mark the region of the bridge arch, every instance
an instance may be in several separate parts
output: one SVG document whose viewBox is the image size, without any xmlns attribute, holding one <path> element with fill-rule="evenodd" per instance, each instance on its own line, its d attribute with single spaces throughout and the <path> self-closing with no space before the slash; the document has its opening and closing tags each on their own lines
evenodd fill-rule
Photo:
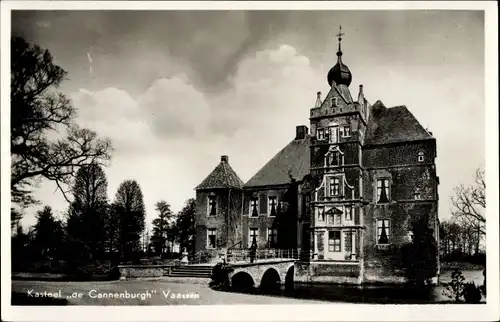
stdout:
<svg viewBox="0 0 500 322">
<path fill-rule="evenodd" d="M 238 290 L 249 290 L 255 287 L 255 283 L 253 278 L 251 274 L 248 272 L 241 270 L 243 271 L 236 272 L 231 278 L 231 287 Z"/>
<path fill-rule="evenodd" d="M 279 290 L 281 286 L 281 281 L 280 274 L 277 269 L 273 268 L 275 267 L 271 267 L 266 270 L 265 270 L 260 279 L 260 284 L 259 288 L 264 291 L 266 291 Z"/>
<path fill-rule="evenodd" d="M 294 289 L 294 275 L 295 271 L 294 264 L 287 269 L 285 277 L 285 291 L 289 291 Z"/>
</svg>

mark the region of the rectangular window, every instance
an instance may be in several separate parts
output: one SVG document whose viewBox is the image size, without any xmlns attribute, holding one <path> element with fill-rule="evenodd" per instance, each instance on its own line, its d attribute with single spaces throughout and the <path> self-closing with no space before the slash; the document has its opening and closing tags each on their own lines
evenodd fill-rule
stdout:
<svg viewBox="0 0 500 322">
<path fill-rule="evenodd" d="M 278 204 L 278 211 L 279 213 L 283 213 L 287 210 L 285 208 L 285 204 L 283 200 L 280 200 Z"/>
<path fill-rule="evenodd" d="M 344 244 L 345 252 L 347 253 L 351 253 L 353 252 L 352 247 L 352 243 L 353 233 L 352 231 L 348 231 L 344 233 L 345 239 Z"/>
<path fill-rule="evenodd" d="M 342 222 L 341 221 L 342 215 L 337 213 L 333 215 L 333 222 L 334 226 L 340 226 Z"/>
<path fill-rule="evenodd" d="M 324 222 L 325 220 L 325 207 L 318 207 L 318 221 L 320 221 Z"/>
<path fill-rule="evenodd" d="M 268 209 L 270 210 L 269 215 L 272 216 L 276 216 L 277 212 L 277 197 L 275 196 L 270 196 L 272 197 L 268 197 Z"/>
<path fill-rule="evenodd" d="M 210 228 L 212 229 L 207 229 L 207 249 L 215 249 L 217 246 L 217 230 L 214 228 Z"/>
<path fill-rule="evenodd" d="M 422 151 L 421 150 L 418 154 L 418 162 L 424 162 L 424 152 Z"/>
<path fill-rule="evenodd" d="M 390 223 L 389 219 L 378 219 L 377 222 L 377 243 L 380 244 L 389 244 L 390 236 Z"/>
<path fill-rule="evenodd" d="M 338 141 L 338 126 L 333 126 L 335 127 L 329 127 L 329 132 L 328 134 L 329 138 L 329 142 L 332 143 L 337 143 Z"/>
<path fill-rule="evenodd" d="M 277 229 L 273 228 L 268 228 L 267 240 L 268 244 L 268 248 L 276 248 L 278 239 L 277 238 Z"/>
<path fill-rule="evenodd" d="M 260 194 L 259 199 L 259 213 L 262 214 L 266 214 L 268 213 L 268 209 L 267 196 L 264 194 Z"/>
<path fill-rule="evenodd" d="M 377 179 L 377 203 L 385 203 L 389 202 L 390 198 L 389 181 L 389 179 Z"/>
<path fill-rule="evenodd" d="M 249 247 L 252 247 L 252 244 L 255 242 L 258 246 L 258 228 L 250 228 L 249 231 Z"/>
<path fill-rule="evenodd" d="M 258 217 L 258 199 L 256 198 L 252 198 L 250 201 L 250 216 L 253 217 Z"/>
<path fill-rule="evenodd" d="M 208 212 L 209 216 L 216 216 L 216 197 L 214 196 L 209 196 L 208 201 Z"/>
<path fill-rule="evenodd" d="M 332 97 L 331 100 L 331 105 L 332 107 L 336 107 L 337 105 L 337 99 L 336 97 Z"/>
<path fill-rule="evenodd" d="M 348 221 L 352 221 L 353 219 L 353 213 L 352 215 L 353 210 L 352 206 L 345 206 L 345 220 Z"/>
<path fill-rule="evenodd" d="M 339 196 L 340 194 L 340 178 L 338 177 L 331 177 L 330 180 L 330 185 L 329 190 L 330 188 L 329 195 L 332 196 Z"/>
<path fill-rule="evenodd" d="M 317 132 L 317 140 L 324 140 L 325 138 L 325 133 L 324 129 L 318 129 Z"/>
<path fill-rule="evenodd" d="M 340 231 L 329 231 L 328 247 L 328 251 L 331 252 L 340 252 L 341 250 L 341 235 Z"/>
<path fill-rule="evenodd" d="M 350 137 L 351 135 L 351 130 L 350 126 L 345 126 L 344 125 L 343 130 L 342 136 L 345 137 Z"/>
<path fill-rule="evenodd" d="M 304 214 L 309 214 L 310 212 L 310 195 L 307 194 L 303 196 L 304 198 Z"/>
<path fill-rule="evenodd" d="M 340 166 L 341 164 L 341 157 L 342 157 L 340 152 L 338 151 L 331 151 L 329 155 L 329 162 L 330 166 Z"/>
</svg>

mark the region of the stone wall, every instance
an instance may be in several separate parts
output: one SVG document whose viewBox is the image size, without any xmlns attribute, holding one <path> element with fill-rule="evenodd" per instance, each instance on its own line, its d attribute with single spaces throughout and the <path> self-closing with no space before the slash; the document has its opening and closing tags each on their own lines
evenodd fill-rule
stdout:
<svg viewBox="0 0 500 322">
<path fill-rule="evenodd" d="M 298 283 L 313 283 L 336 284 L 361 284 L 360 273 L 360 263 L 344 263 L 340 262 L 336 263 L 328 262 L 296 262 L 295 264 L 294 281 Z"/>
<path fill-rule="evenodd" d="M 161 277 L 164 273 L 168 266 L 158 265 L 119 265 L 118 268 L 120 275 L 120 279 L 134 278 L 149 277 Z"/>
</svg>

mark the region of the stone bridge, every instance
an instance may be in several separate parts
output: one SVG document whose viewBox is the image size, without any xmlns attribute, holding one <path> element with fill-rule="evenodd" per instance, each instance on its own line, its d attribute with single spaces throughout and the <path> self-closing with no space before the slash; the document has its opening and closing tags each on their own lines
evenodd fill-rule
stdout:
<svg viewBox="0 0 500 322">
<path fill-rule="evenodd" d="M 244 289 L 253 287 L 263 289 L 271 289 L 280 288 L 283 286 L 286 288 L 293 287 L 294 269 L 294 263 L 297 259 L 277 259 L 275 260 L 258 261 L 254 263 L 234 263 L 229 266 L 234 269 L 229 274 L 229 281 L 232 288 L 239 288 Z"/>
</svg>

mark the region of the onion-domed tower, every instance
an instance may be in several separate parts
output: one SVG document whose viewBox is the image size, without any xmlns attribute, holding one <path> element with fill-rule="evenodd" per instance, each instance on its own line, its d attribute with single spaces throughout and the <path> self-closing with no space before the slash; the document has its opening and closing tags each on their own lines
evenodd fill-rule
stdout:
<svg viewBox="0 0 500 322">
<path fill-rule="evenodd" d="M 337 55 L 337 64 L 329 70 L 327 77 L 328 83 L 331 87 L 333 81 L 338 85 L 343 85 L 350 86 L 352 79 L 352 75 L 348 67 L 342 61 L 342 56 L 341 45 L 342 35 L 345 35 L 341 31 L 341 26 L 340 31 L 338 35 L 339 45 Z"/>
</svg>

